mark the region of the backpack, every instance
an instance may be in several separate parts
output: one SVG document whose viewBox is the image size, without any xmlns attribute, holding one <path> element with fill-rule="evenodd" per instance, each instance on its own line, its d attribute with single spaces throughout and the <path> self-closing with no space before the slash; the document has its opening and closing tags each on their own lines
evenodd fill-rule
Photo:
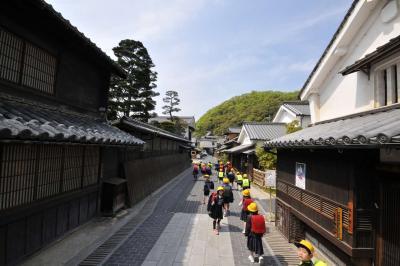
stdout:
<svg viewBox="0 0 400 266">
<path fill-rule="evenodd" d="M 214 182 L 210 181 L 209 186 L 210 184 L 210 189 L 214 189 Z"/>
<path fill-rule="evenodd" d="M 216 196 L 217 198 L 217 194 L 218 193 L 214 192 L 209 196 L 209 198 L 207 206 L 207 211 L 210 212 L 212 207 L 211 204 L 214 200 L 215 202 Z"/>
<path fill-rule="evenodd" d="M 206 182 L 204 185 L 204 193 L 208 194 L 210 191 L 209 184 Z"/>
<path fill-rule="evenodd" d="M 249 204 L 253 202 L 253 199 L 249 198 L 245 199 L 244 198 L 243 205 L 243 209 L 244 211 L 248 211 L 247 208 Z"/>
<path fill-rule="evenodd" d="M 193 170 L 198 171 L 199 168 L 197 164 L 196 163 L 193 167 Z"/>
<path fill-rule="evenodd" d="M 233 194 L 231 186 L 227 185 L 228 186 L 224 186 L 224 190 L 223 195 L 224 198 L 228 198 L 230 202 L 233 202 Z"/>
<path fill-rule="evenodd" d="M 259 234 L 264 234 L 266 231 L 265 220 L 263 216 L 261 215 L 252 215 L 251 218 L 251 232 Z"/>
</svg>

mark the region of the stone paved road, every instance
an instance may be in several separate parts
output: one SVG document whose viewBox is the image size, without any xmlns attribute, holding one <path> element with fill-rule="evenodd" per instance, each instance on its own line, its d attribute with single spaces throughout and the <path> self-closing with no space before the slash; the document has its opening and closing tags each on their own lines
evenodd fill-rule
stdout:
<svg viewBox="0 0 400 266">
<path fill-rule="evenodd" d="M 231 206 L 231 216 L 223 219 L 220 235 L 216 236 L 212 230 L 212 220 L 207 216 L 206 205 L 202 204 L 202 197 L 203 180 L 193 181 L 189 171 L 185 176 L 173 183 L 171 187 L 167 188 L 168 192 L 161 196 L 153 211 L 109 257 L 103 264 L 112 266 L 139 265 L 153 266 L 158 265 L 222 266 L 245 265 L 253 265 L 248 260 L 248 252 L 246 246 L 246 239 L 242 233 L 242 223 L 239 219 L 240 208 L 237 204 L 240 199 L 240 193 L 235 191 L 235 201 Z M 276 265 L 267 246 L 264 247 L 265 255 L 264 265 Z"/>
</svg>

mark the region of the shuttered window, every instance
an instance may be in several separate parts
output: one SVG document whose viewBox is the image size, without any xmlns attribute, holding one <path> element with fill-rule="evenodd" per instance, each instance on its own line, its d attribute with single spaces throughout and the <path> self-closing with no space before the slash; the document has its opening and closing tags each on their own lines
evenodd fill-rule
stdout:
<svg viewBox="0 0 400 266">
<path fill-rule="evenodd" d="M 100 151 L 98 147 L 80 146 L 54 145 L 26 144 L 0 144 L 0 211 L 31 203 L 35 201 L 82 189 L 89 186 L 97 184 L 99 177 L 99 169 Z"/>
<path fill-rule="evenodd" d="M 1 79 L 31 88 L 49 94 L 54 94 L 54 89 L 56 73 L 56 67 L 57 61 L 55 57 L 44 50 L 0 28 L 0 79 Z"/>
</svg>

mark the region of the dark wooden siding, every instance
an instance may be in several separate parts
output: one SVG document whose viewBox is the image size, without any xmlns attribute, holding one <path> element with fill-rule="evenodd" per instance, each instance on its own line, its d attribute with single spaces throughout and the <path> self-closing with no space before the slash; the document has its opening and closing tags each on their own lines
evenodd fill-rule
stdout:
<svg viewBox="0 0 400 266">
<path fill-rule="evenodd" d="M 78 46 L 71 40 L 65 41 L 63 37 L 54 32 L 47 32 L 49 30 L 49 25 L 41 25 L 44 21 L 36 19 L 30 17 L 38 14 L 21 13 L 14 9 L 8 10 L 6 8 L 0 8 L 1 19 L 0 20 L 0 27 L 14 35 L 20 40 L 28 42 L 27 47 L 35 47 L 33 54 L 38 55 L 41 51 L 47 53 L 49 59 L 41 60 L 43 66 L 38 74 L 42 80 L 41 82 L 32 82 L 30 77 L 38 71 L 37 66 L 34 70 L 27 65 L 38 65 L 38 63 L 32 63 L 33 57 L 29 60 L 25 66 L 27 71 L 29 67 L 30 75 L 21 80 L 17 80 L 18 69 L 15 69 L 13 75 L 5 77 L 0 77 L 0 90 L 17 96 L 26 97 L 49 104 L 62 104 L 78 111 L 85 110 L 94 113 L 98 113 L 99 107 L 106 107 L 107 103 L 107 94 L 110 77 L 109 69 L 98 63 L 84 51 L 86 47 Z M 26 54 L 22 54 L 13 56 L 19 59 Z M 55 85 L 52 79 L 55 78 Z"/>
</svg>

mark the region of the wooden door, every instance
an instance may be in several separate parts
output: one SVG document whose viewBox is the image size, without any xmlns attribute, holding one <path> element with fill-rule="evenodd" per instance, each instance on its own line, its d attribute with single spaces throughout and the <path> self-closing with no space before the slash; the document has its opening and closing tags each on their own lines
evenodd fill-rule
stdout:
<svg viewBox="0 0 400 266">
<path fill-rule="evenodd" d="M 378 221 L 379 225 L 377 235 L 377 260 L 375 264 L 385 266 L 395 266 L 400 265 L 400 181 L 392 177 L 382 181 L 380 185 L 379 202 L 379 214 Z"/>
</svg>

